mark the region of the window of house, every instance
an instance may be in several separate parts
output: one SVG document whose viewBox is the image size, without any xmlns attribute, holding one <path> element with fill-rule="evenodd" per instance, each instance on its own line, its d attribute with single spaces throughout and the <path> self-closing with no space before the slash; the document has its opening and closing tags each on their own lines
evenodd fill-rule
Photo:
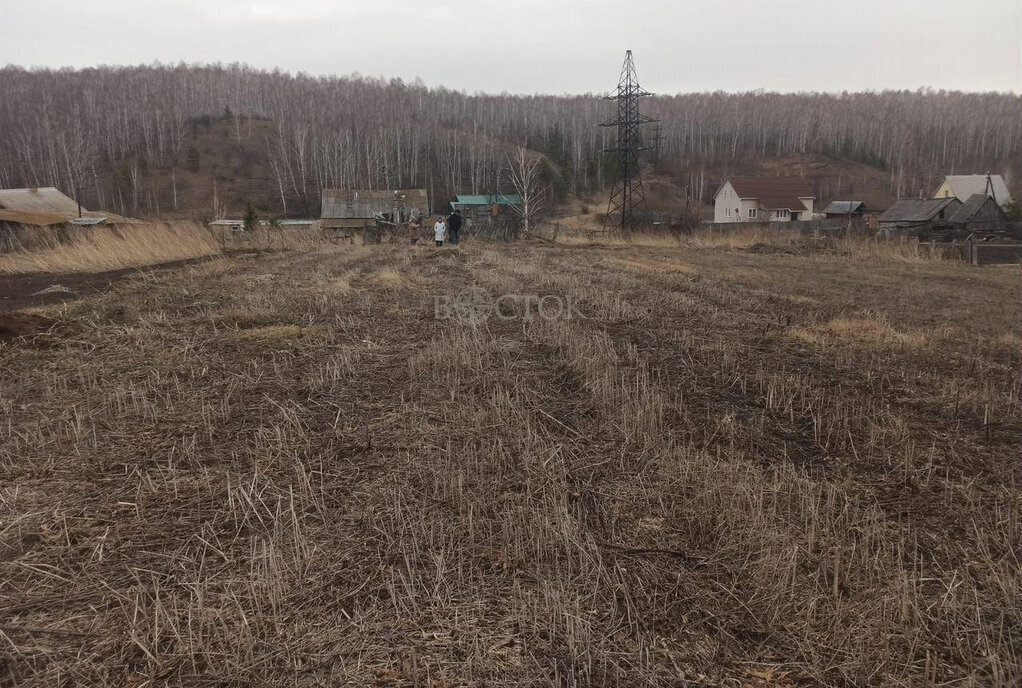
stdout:
<svg viewBox="0 0 1022 688">
<path fill-rule="evenodd" d="M 749 208 L 748 211 L 748 217 L 751 219 L 755 219 L 757 216 L 757 209 L 755 208 Z"/>
<path fill-rule="evenodd" d="M 776 214 L 778 218 L 786 218 L 788 215 L 788 210 L 784 209 L 782 210 L 777 210 Z"/>
<path fill-rule="evenodd" d="M 725 216 L 730 216 L 731 210 L 729 207 L 727 208 L 725 208 Z"/>
</svg>

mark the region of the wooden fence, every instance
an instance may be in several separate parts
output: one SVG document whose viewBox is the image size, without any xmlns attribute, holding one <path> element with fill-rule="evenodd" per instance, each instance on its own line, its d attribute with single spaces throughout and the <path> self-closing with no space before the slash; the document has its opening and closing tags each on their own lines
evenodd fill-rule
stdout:
<svg viewBox="0 0 1022 688">
<path fill-rule="evenodd" d="M 992 242 L 975 241 L 970 239 L 964 242 L 962 248 L 962 257 L 972 265 L 1011 264 L 1022 263 L 1022 243 Z"/>
</svg>

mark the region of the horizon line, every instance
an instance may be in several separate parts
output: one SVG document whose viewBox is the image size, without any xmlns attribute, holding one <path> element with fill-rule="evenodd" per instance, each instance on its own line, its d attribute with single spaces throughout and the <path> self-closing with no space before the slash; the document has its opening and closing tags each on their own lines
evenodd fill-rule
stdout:
<svg viewBox="0 0 1022 688">
<path fill-rule="evenodd" d="M 155 60 L 149 63 L 101 64 L 82 66 L 64 65 L 60 66 L 30 65 L 7 63 L 0 67 L 0 72 L 13 69 L 30 73 L 37 72 L 82 72 L 106 68 L 119 69 L 142 68 L 197 68 L 244 69 L 263 74 L 276 74 L 295 79 L 307 78 L 312 79 L 357 80 L 386 82 L 399 81 L 404 85 L 434 91 L 445 91 L 467 96 L 495 96 L 569 98 L 590 96 L 597 97 L 612 90 L 593 92 L 535 92 L 531 93 L 507 91 L 495 92 L 480 90 L 473 91 L 441 85 L 429 85 L 419 75 L 410 80 L 401 77 L 363 74 L 357 71 L 344 74 L 334 73 L 312 73 L 301 70 L 284 69 L 278 66 L 270 68 L 254 66 L 246 62 L 188 62 L 182 59 L 175 62 L 165 62 Z M 653 96 L 670 97 L 724 93 L 728 95 L 771 95 L 794 96 L 828 95 L 832 96 L 895 93 L 947 94 L 1020 96 L 1020 92 L 1012 90 L 971 90 L 940 88 L 924 85 L 913 88 L 879 87 L 870 89 L 833 91 L 815 90 L 784 91 L 765 88 L 738 90 L 718 89 L 652 93 Z"/>
</svg>

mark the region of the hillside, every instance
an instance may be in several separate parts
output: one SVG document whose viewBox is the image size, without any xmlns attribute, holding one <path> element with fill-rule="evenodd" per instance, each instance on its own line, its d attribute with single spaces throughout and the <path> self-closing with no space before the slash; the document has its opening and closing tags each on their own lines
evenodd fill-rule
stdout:
<svg viewBox="0 0 1022 688">
<path fill-rule="evenodd" d="M 614 162 L 600 152 L 611 145 L 613 132 L 598 125 L 609 117 L 608 104 L 595 96 L 472 95 L 393 80 L 297 76 L 242 67 L 184 65 L 51 71 L 0 68 L 0 122 L 0 187 L 52 185 L 81 196 L 85 205 L 143 217 L 204 217 L 241 213 L 249 203 L 271 216 L 316 214 L 320 189 L 332 187 L 379 188 L 428 187 L 436 200 L 455 194 L 508 190 L 507 154 L 520 144 L 545 157 L 544 174 L 562 200 L 586 198 L 607 188 Z M 1010 94 L 902 91 L 843 94 L 700 93 L 656 97 L 644 103 L 647 112 L 664 122 L 659 148 L 649 154 L 651 180 L 696 201 L 707 202 L 722 178 L 730 174 L 784 173 L 804 175 L 814 186 L 822 202 L 853 194 L 880 208 L 895 198 L 928 193 L 945 173 L 1000 172 L 1017 192 L 1022 181 L 1016 161 L 1022 156 L 1022 99 Z M 677 202 L 673 191 L 664 203 Z"/>
<path fill-rule="evenodd" d="M 198 118 L 189 124 L 183 140 L 184 157 L 161 166 L 147 164 L 144 158 L 128 158 L 113 166 L 108 183 L 102 187 L 98 206 L 135 216 L 157 216 L 170 219 L 203 219 L 215 216 L 214 199 L 228 216 L 241 217 L 249 203 L 262 215 L 299 217 L 316 216 L 319 211 L 319 190 L 311 187 L 304 197 L 288 191 L 282 196 L 273 171 L 272 147 L 276 136 L 274 124 L 268 120 L 222 116 L 215 118 Z M 744 167 L 744 174 L 789 175 L 805 177 L 825 202 L 849 194 L 875 208 L 887 207 L 894 198 L 890 191 L 890 176 L 886 171 L 861 163 L 816 155 L 764 160 Z M 655 211 L 671 213 L 689 206 L 697 208 L 711 202 L 711 194 L 727 172 L 725 166 L 704 172 L 705 181 L 701 198 L 696 175 L 655 161 L 646 165 L 645 181 L 649 206 Z M 558 200 L 565 211 L 576 205 L 589 207 L 593 213 L 605 211 L 607 190 L 563 190 Z M 452 194 L 441 184 L 433 184 L 434 203 L 443 203 Z M 138 167 L 141 190 L 137 197 L 132 192 L 132 166 Z"/>
</svg>

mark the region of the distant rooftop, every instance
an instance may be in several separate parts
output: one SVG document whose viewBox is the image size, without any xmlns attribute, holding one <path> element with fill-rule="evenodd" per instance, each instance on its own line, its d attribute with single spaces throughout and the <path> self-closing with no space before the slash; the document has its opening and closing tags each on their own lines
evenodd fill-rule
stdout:
<svg viewBox="0 0 1022 688">
<path fill-rule="evenodd" d="M 85 226 L 92 226 L 105 223 L 108 219 L 104 216 L 98 216 L 94 217 L 76 217 L 71 219 L 70 222 L 72 225 Z"/>
<path fill-rule="evenodd" d="M 965 203 L 974 194 L 987 194 L 987 174 L 975 174 L 973 175 L 949 175 L 944 178 L 944 182 L 948 184 L 954 197 Z M 1012 198 L 1001 175 L 989 175 L 995 199 L 1002 206 L 1012 202 Z"/>
<path fill-rule="evenodd" d="M 996 204 L 996 200 L 984 194 L 973 194 L 956 210 L 949 219 L 953 222 L 960 223 L 968 222 L 973 219 L 986 203 L 991 202 L 992 206 L 986 219 L 1004 219 L 1004 214 Z"/>
<path fill-rule="evenodd" d="M 899 200 L 879 217 L 879 222 L 927 222 L 937 217 L 940 211 L 950 206 L 957 208 L 959 201 L 953 198 L 927 199 L 911 199 Z"/>
<path fill-rule="evenodd" d="M 388 190 L 366 189 L 322 189 L 321 215 L 322 219 L 356 219 L 360 218 L 371 219 L 380 213 L 388 213 L 397 208 L 417 211 L 423 213 L 428 212 L 428 197 L 425 189 L 404 189 Z"/>
<path fill-rule="evenodd" d="M 832 201 L 822 212 L 825 214 L 846 214 L 860 212 L 865 210 L 864 201 Z"/>
<path fill-rule="evenodd" d="M 78 203 L 54 187 L 31 187 L 33 188 L 0 189 L 0 209 L 15 211 L 43 213 L 78 213 Z"/>
<path fill-rule="evenodd" d="M 812 199 L 816 196 L 805 181 L 798 177 L 765 177 L 730 177 L 725 181 L 730 182 L 735 191 L 741 199 L 757 199 L 760 203 L 761 207 L 769 209 L 787 209 L 799 212 L 807 209 L 801 198 Z"/>
<path fill-rule="evenodd" d="M 451 205 L 463 206 L 491 205 L 496 202 L 499 205 L 518 205 L 522 202 L 520 195 L 516 194 L 457 194 L 457 200 Z"/>
</svg>

